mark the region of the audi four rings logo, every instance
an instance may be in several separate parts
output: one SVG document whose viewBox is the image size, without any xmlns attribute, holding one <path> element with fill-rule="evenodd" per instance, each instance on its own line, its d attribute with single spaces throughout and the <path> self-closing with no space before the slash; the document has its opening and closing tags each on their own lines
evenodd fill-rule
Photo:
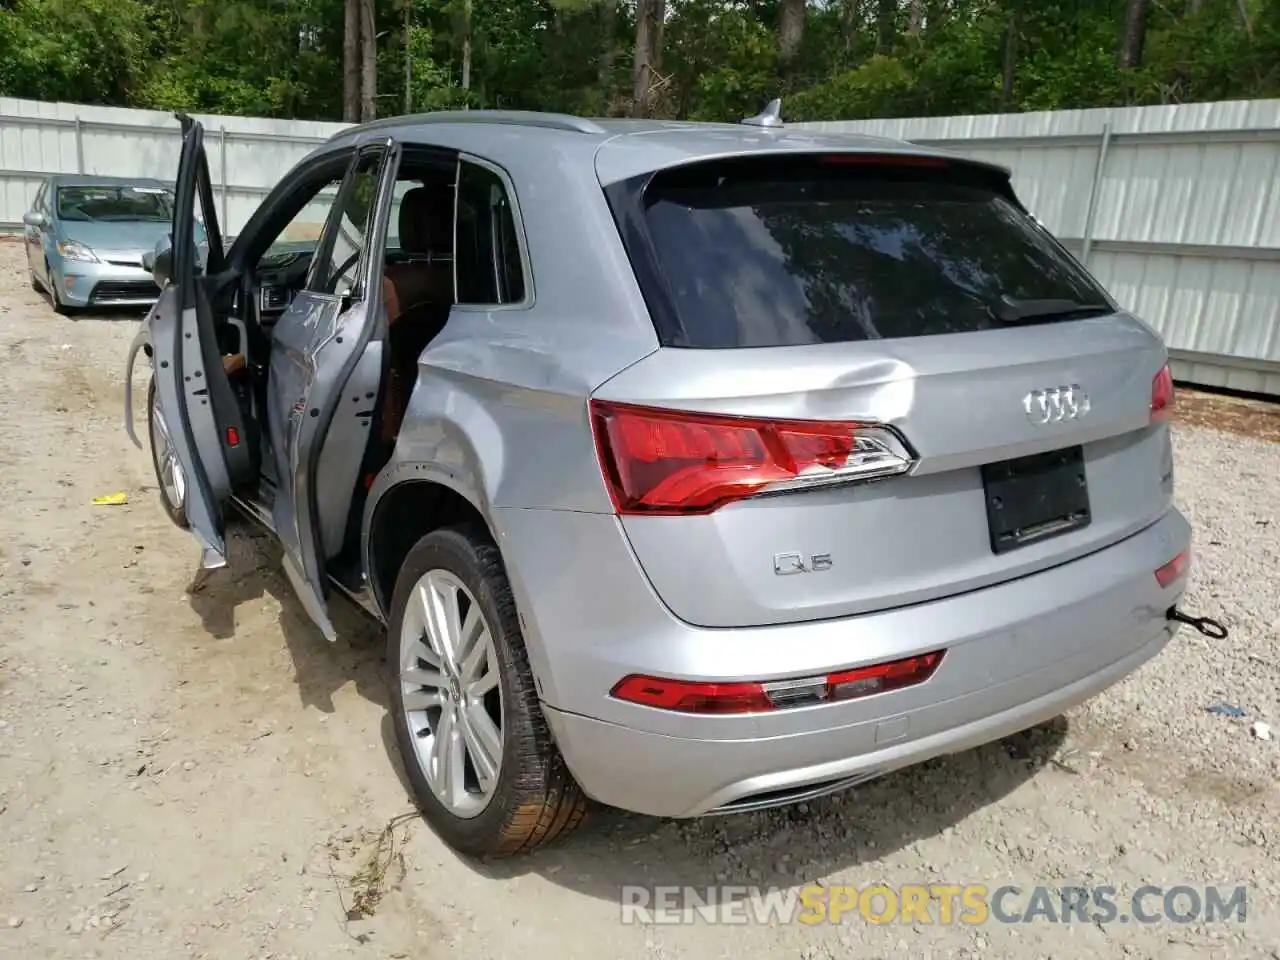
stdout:
<svg viewBox="0 0 1280 960">
<path fill-rule="evenodd" d="M 1089 411 L 1090 405 L 1088 396 L 1079 384 L 1070 385 L 1034 390 L 1026 394 L 1023 403 L 1027 417 L 1033 424 L 1042 425 L 1077 420 L 1084 417 Z"/>
</svg>

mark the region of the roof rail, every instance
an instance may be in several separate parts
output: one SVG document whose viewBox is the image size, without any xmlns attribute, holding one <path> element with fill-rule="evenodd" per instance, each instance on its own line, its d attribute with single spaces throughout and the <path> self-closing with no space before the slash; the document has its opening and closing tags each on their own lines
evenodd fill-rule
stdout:
<svg viewBox="0 0 1280 960">
<path fill-rule="evenodd" d="M 389 127 L 441 123 L 501 124 L 527 126 L 597 135 L 607 134 L 605 129 L 590 119 L 564 114 L 517 110 L 448 110 L 416 114 L 387 117 L 343 130 L 336 136 L 341 136 L 352 132 L 382 129 Z"/>
</svg>

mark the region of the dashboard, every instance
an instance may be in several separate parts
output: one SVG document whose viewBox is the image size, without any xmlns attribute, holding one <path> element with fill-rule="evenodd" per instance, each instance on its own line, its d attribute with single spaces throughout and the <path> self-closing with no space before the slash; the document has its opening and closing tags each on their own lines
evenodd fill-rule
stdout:
<svg viewBox="0 0 1280 960">
<path fill-rule="evenodd" d="M 260 260 L 256 274 L 258 285 L 258 303 L 260 322 L 265 326 L 270 326 L 286 309 L 304 285 L 314 251 L 313 246 L 308 244 L 305 249 L 286 249 L 273 248 Z"/>
</svg>

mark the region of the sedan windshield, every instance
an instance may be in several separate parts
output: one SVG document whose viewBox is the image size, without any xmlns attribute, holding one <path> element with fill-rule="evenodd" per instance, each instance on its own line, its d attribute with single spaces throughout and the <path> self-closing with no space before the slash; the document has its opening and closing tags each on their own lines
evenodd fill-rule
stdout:
<svg viewBox="0 0 1280 960">
<path fill-rule="evenodd" d="M 173 193 L 162 188 L 134 186 L 110 186 L 86 185 L 59 187 L 57 191 L 56 210 L 60 220 L 82 222 L 169 222 L 172 218 Z"/>
</svg>

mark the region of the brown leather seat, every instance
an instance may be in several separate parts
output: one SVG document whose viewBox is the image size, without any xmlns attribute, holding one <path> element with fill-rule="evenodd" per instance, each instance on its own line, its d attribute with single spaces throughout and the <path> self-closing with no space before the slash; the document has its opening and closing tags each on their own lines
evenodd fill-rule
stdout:
<svg viewBox="0 0 1280 960">
<path fill-rule="evenodd" d="M 389 445 L 395 442 L 416 378 L 418 356 L 445 326 L 454 301 L 453 268 L 452 258 L 454 190 L 452 184 L 429 184 L 409 190 L 402 199 L 398 218 L 401 250 L 411 259 L 387 267 L 384 272 L 383 295 L 388 318 L 389 381 L 384 392 L 382 411 L 382 439 Z"/>
</svg>

